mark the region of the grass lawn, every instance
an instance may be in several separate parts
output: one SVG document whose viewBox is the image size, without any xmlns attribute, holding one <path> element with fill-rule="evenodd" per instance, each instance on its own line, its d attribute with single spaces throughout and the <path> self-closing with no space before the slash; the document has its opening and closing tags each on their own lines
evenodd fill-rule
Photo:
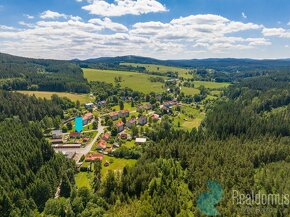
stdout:
<svg viewBox="0 0 290 217">
<path fill-rule="evenodd" d="M 161 87 L 165 84 L 158 82 L 154 82 L 154 83 L 149 80 L 150 77 L 158 77 L 151 75 L 143 74 L 135 72 L 121 71 L 107 70 L 87 69 L 83 69 L 85 78 L 87 78 L 89 82 L 90 81 L 99 81 L 109 83 L 114 83 L 114 78 L 117 77 L 121 77 L 122 79 L 121 86 L 130 88 L 134 90 L 146 93 L 154 92 L 161 93 L 165 90 Z"/>
<path fill-rule="evenodd" d="M 178 72 L 179 76 L 186 78 L 192 78 L 193 76 L 187 73 L 191 70 L 185 68 L 173 67 L 161 65 L 150 64 L 146 64 L 128 63 L 121 63 L 121 65 L 125 65 L 135 67 L 145 67 L 147 71 L 152 72 L 158 72 L 162 73 L 173 72 Z"/>
<path fill-rule="evenodd" d="M 134 164 L 138 161 L 137 160 L 129 159 L 124 159 L 112 157 L 106 155 L 105 154 L 102 165 L 107 161 L 110 162 L 111 158 L 113 161 L 114 162 L 107 167 L 103 167 L 105 166 L 103 165 L 102 170 L 102 178 L 106 178 L 105 177 L 109 170 L 116 171 L 122 171 L 122 170 L 126 165 L 131 166 L 136 165 Z"/>
<path fill-rule="evenodd" d="M 180 113 L 180 115 L 173 118 L 173 122 L 176 127 L 178 126 L 178 121 L 180 124 L 180 126 L 181 128 L 189 130 L 193 128 L 198 128 L 205 116 L 205 113 L 199 111 L 201 110 L 197 109 L 196 109 L 189 106 L 183 106 L 182 109 L 183 113 Z M 194 117 L 191 117 L 192 116 Z"/>
<path fill-rule="evenodd" d="M 35 95 L 36 97 L 50 99 L 52 95 L 56 94 L 57 95 L 60 97 L 66 97 L 76 102 L 78 100 L 79 100 L 81 104 L 82 104 L 86 103 L 91 102 L 95 99 L 90 98 L 88 94 L 78 94 L 63 92 L 55 92 L 37 91 L 17 91 L 17 92 L 28 95 Z"/>
<path fill-rule="evenodd" d="M 124 146 L 128 148 L 134 148 L 136 145 L 134 140 L 130 141 L 128 141 L 125 143 L 121 145 Z"/>
<path fill-rule="evenodd" d="M 195 86 L 195 88 L 201 87 L 199 86 L 203 85 L 205 88 L 214 89 L 225 88 L 229 86 L 231 84 L 229 83 L 219 83 L 215 82 L 199 81 L 195 81 L 193 82 Z"/>
<path fill-rule="evenodd" d="M 199 90 L 195 88 L 185 87 L 181 87 L 181 92 L 182 92 L 187 95 L 195 95 L 200 93 L 200 91 Z"/>
<path fill-rule="evenodd" d="M 93 173 L 91 172 L 80 172 L 75 175 L 76 186 L 79 188 L 82 187 L 86 187 L 90 189 L 91 189 L 91 183 L 93 180 Z"/>
</svg>

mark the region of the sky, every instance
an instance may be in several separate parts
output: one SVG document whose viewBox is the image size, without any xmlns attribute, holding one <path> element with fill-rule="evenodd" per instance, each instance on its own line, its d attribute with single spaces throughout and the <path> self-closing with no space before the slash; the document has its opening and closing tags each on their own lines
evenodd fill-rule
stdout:
<svg viewBox="0 0 290 217">
<path fill-rule="evenodd" d="M 136 55 L 161 59 L 226 58 L 246 58 L 265 59 L 290 58 L 290 0 L 285 0 L 0 0 L 0 52 L 21 56 L 37 58 L 68 59 L 84 59 L 108 56 Z"/>
</svg>

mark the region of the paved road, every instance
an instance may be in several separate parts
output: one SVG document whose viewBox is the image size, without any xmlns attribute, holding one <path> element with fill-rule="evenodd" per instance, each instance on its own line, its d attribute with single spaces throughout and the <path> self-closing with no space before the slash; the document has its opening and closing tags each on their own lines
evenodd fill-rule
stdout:
<svg viewBox="0 0 290 217">
<path fill-rule="evenodd" d="M 80 158 L 84 155 L 88 154 L 90 151 L 95 142 L 96 142 L 101 134 L 105 132 L 104 131 L 105 127 L 101 125 L 101 120 L 99 117 L 98 128 L 97 130 L 98 132 L 94 139 L 87 145 L 83 148 L 79 148 L 65 149 L 58 149 L 58 151 L 71 152 L 76 152 L 74 159 L 77 162 L 79 162 Z"/>
<path fill-rule="evenodd" d="M 86 147 L 81 149 L 82 153 L 82 155 L 85 155 L 90 152 L 91 149 L 94 144 L 98 139 L 100 135 L 104 133 L 104 131 L 105 127 L 101 125 L 101 119 L 99 119 L 98 126 L 98 132 L 94 139 L 92 140 L 90 144 L 86 145 Z"/>
</svg>

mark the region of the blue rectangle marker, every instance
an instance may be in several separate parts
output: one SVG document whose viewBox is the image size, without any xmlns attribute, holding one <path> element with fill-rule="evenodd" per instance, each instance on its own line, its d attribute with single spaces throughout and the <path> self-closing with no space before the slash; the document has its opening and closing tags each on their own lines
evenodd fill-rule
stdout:
<svg viewBox="0 0 290 217">
<path fill-rule="evenodd" d="M 77 132 L 81 132 L 83 129 L 83 121 L 82 117 L 76 117 L 75 120 L 75 131 Z"/>
</svg>

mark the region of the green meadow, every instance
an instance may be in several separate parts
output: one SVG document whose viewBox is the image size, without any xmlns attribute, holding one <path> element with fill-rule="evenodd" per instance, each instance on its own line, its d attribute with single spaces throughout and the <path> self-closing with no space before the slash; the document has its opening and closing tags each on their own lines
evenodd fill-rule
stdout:
<svg viewBox="0 0 290 217">
<path fill-rule="evenodd" d="M 151 75 L 143 74 L 135 72 L 121 71 L 109 70 L 87 69 L 83 69 L 85 78 L 89 81 L 99 81 L 109 83 L 114 83 L 114 78 L 117 77 L 121 77 L 122 79 L 121 86 L 130 88 L 134 90 L 146 93 L 154 92 L 161 93 L 165 90 L 162 88 L 163 84 L 158 82 L 154 82 L 154 83 L 149 80 L 150 77 L 158 77 Z"/>
<path fill-rule="evenodd" d="M 16 91 L 23 94 L 30 95 L 30 96 L 34 95 L 39 98 L 43 98 L 50 99 L 52 95 L 56 94 L 57 95 L 60 97 L 66 97 L 72 100 L 72 101 L 76 101 L 79 100 L 82 104 L 90 102 L 94 100 L 94 98 L 90 98 L 88 94 L 78 94 L 63 92 L 56 92 L 38 91 Z"/>
<path fill-rule="evenodd" d="M 160 65 L 150 64 L 146 64 L 128 63 L 122 63 L 119 65 L 123 65 L 135 67 L 145 67 L 148 72 L 158 72 L 163 73 L 172 72 L 176 72 L 178 73 L 180 77 L 189 78 L 190 78 L 194 77 L 187 72 L 191 71 L 190 69 L 175 67 Z"/>
</svg>

